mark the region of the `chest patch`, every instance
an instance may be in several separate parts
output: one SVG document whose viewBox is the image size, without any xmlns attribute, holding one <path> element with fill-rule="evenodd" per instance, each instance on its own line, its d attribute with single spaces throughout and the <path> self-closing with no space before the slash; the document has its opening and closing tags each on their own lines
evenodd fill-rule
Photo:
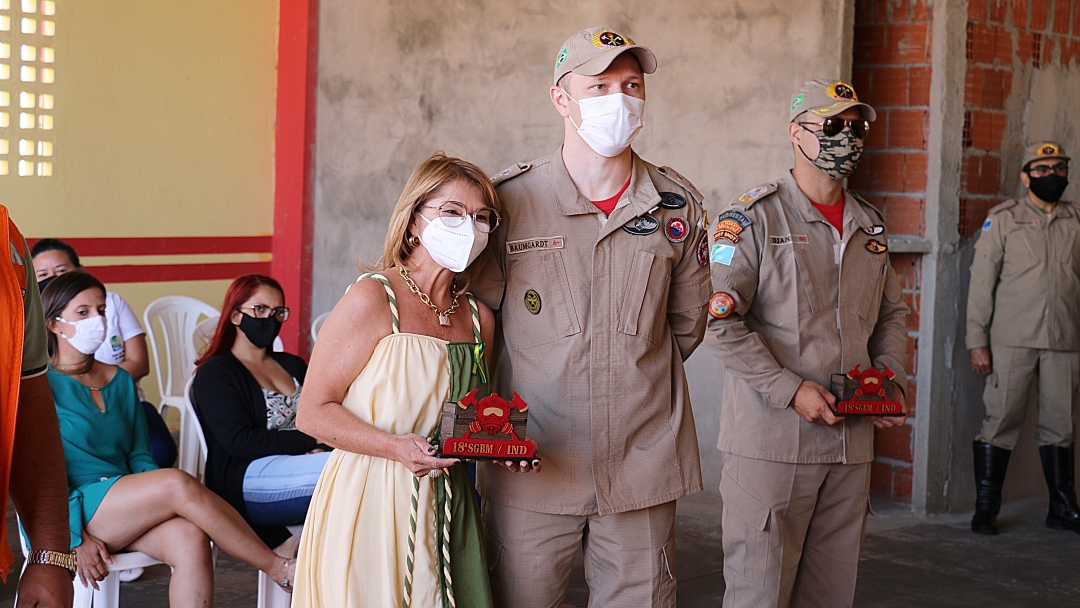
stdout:
<svg viewBox="0 0 1080 608">
<path fill-rule="evenodd" d="M 675 193 L 667 192 L 659 192 L 661 199 L 659 206 L 668 209 L 678 209 L 683 207 L 687 204 L 685 198 Z"/>
<path fill-rule="evenodd" d="M 802 244 L 808 244 L 808 237 L 805 235 L 785 235 L 783 236 L 770 236 L 770 244 L 773 245 Z"/>
<path fill-rule="evenodd" d="M 637 236 L 642 236 L 651 234 L 657 231 L 659 227 L 659 221 L 651 216 L 647 215 L 643 215 L 633 219 L 622 227 L 625 232 Z"/>
<path fill-rule="evenodd" d="M 868 228 L 862 228 L 862 231 L 868 235 L 873 236 L 881 235 L 884 231 L 884 226 L 880 225 L 873 225 Z"/>
<path fill-rule="evenodd" d="M 877 254 L 883 253 L 888 250 L 886 245 L 874 239 L 870 239 L 866 244 L 866 248 L 871 252 Z"/>
<path fill-rule="evenodd" d="M 690 229 L 688 221 L 684 218 L 680 216 L 673 216 L 666 221 L 665 226 L 665 234 L 669 241 L 673 243 L 679 243 L 684 241 L 688 236 Z"/>
<path fill-rule="evenodd" d="M 538 293 L 532 289 L 528 289 L 524 295 L 524 303 L 527 311 L 536 316 L 541 311 L 542 305 L 541 299 Z"/>
<path fill-rule="evenodd" d="M 565 245 L 565 238 L 562 236 L 554 236 L 550 237 L 541 237 L 511 241 L 506 242 L 507 253 L 513 255 L 535 250 L 543 250 L 562 249 Z"/>
</svg>

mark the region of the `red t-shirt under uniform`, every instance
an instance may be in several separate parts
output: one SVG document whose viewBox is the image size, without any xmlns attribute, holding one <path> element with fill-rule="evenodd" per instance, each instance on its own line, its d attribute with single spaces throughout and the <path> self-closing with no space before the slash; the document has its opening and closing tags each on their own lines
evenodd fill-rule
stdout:
<svg viewBox="0 0 1080 608">
<path fill-rule="evenodd" d="M 594 205 L 602 211 L 606 216 L 610 216 L 611 212 L 615 209 L 619 200 L 623 194 L 629 187 L 632 175 L 627 180 L 623 187 L 612 197 L 599 201 L 591 201 Z"/>
<path fill-rule="evenodd" d="M 826 205 L 820 204 L 812 200 L 810 201 L 815 208 L 820 211 L 827 221 L 836 228 L 842 238 L 843 234 L 844 202 L 843 194 L 836 204 L 830 205 Z"/>
</svg>

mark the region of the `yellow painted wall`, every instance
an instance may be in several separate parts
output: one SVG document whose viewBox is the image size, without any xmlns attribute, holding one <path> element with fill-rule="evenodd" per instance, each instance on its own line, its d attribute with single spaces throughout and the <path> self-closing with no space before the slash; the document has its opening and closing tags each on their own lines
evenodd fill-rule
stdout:
<svg viewBox="0 0 1080 608">
<path fill-rule="evenodd" d="M 248 236 L 273 234 L 274 146 L 278 2 L 257 0 L 163 2 L 140 0 L 55 0 L 55 17 L 40 14 L 41 2 L 34 2 L 37 13 L 22 13 L 22 0 L 0 1 L 0 17 L 10 17 L 11 31 L 0 31 L 0 41 L 11 45 L 11 59 L 0 59 L 10 69 L 11 78 L 0 81 L 0 93 L 8 92 L 10 127 L 0 129 L 0 137 L 9 143 L 0 160 L 8 160 L 9 174 L 0 177 L 0 202 L 7 206 L 27 238 L 68 237 Z M 184 294 L 220 307 L 228 281 L 186 282 L 108 285 L 126 298 L 140 317 L 147 303 L 163 295 Z M 53 162 L 52 177 L 19 177 L 19 139 L 52 141 L 52 158 L 26 157 Z M 53 110 L 27 110 L 54 116 L 52 131 L 19 129 L 19 92 L 54 95 Z M 55 48 L 55 63 L 25 62 L 28 67 L 55 69 L 54 84 L 20 82 L 21 44 Z M 248 261 L 267 257 L 244 255 L 124 258 L 87 257 L 86 265 L 210 261 Z M 21 18 L 38 19 L 37 34 L 20 32 Z M 153 376 L 141 382 L 152 402 L 158 399 Z M 44 19 L 56 22 L 56 36 L 43 36 L 40 25 Z"/>
</svg>

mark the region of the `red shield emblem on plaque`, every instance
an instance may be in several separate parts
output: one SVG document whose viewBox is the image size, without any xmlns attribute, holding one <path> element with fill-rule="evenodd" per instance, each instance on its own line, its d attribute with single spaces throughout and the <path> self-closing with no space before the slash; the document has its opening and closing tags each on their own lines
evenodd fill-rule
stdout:
<svg viewBox="0 0 1080 608">
<path fill-rule="evenodd" d="M 890 391 L 886 389 L 894 387 L 895 374 L 886 365 L 880 371 L 872 367 L 860 372 L 860 366 L 856 365 L 852 370 L 845 375 L 845 383 L 849 389 L 854 385 L 854 391 L 845 390 L 845 399 L 837 402 L 836 413 L 840 415 L 904 416 L 903 405 L 889 397 Z"/>
</svg>

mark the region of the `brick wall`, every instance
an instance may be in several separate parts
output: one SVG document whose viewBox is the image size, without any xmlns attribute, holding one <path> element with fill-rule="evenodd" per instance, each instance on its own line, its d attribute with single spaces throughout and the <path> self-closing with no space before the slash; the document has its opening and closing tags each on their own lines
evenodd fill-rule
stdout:
<svg viewBox="0 0 1080 608">
<path fill-rule="evenodd" d="M 1003 175 L 1003 154 L 1016 154 L 1025 142 L 1003 140 L 1011 126 L 1015 132 L 1023 121 L 1023 103 L 1007 105 L 1015 82 L 1032 70 L 1051 64 L 1065 65 L 1080 60 L 1080 12 L 1077 0 L 969 0 L 966 47 L 968 63 L 965 84 L 964 156 L 962 165 L 959 232 L 964 237 L 971 237 L 981 225 L 989 208 L 1015 194 L 1017 179 L 1010 169 L 1009 175 Z"/>
<path fill-rule="evenodd" d="M 925 207 L 927 176 L 932 9 L 930 0 L 856 0 L 852 84 L 861 99 L 873 105 L 878 115 L 868 137 L 864 157 L 849 185 L 883 211 L 890 234 L 925 235 Z M 901 281 L 905 300 L 912 312 L 908 319 L 909 345 L 907 402 L 910 414 L 906 426 L 876 432 L 875 459 L 872 465 L 871 493 L 877 498 L 906 503 L 911 503 L 917 352 L 922 255 L 893 253 L 890 259 Z"/>
</svg>

